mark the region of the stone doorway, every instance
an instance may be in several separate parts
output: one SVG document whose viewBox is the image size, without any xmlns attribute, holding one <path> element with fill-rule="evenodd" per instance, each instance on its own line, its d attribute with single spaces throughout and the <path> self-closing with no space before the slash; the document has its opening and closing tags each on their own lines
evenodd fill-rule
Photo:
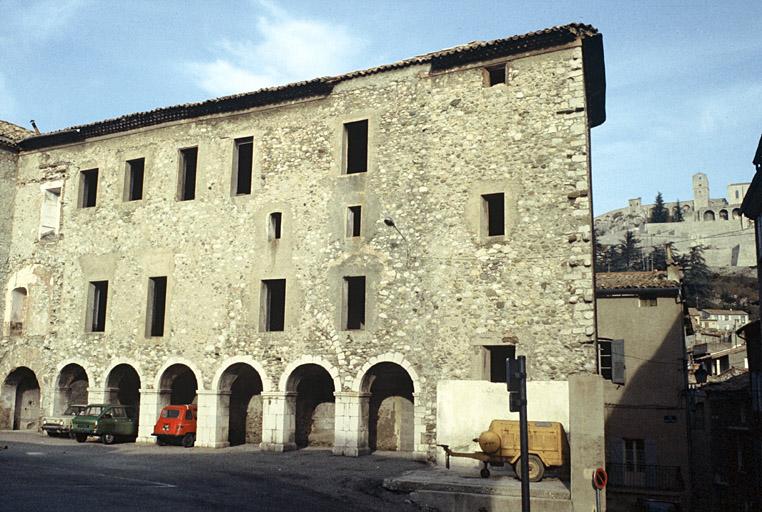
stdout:
<svg viewBox="0 0 762 512">
<path fill-rule="evenodd" d="M 262 440 L 262 381 L 257 371 L 247 363 L 235 363 L 226 369 L 220 380 L 219 389 L 220 396 L 219 411 L 219 416 L 224 422 L 227 415 L 228 434 L 227 439 L 230 445 L 251 444 L 260 444 Z"/>
<path fill-rule="evenodd" d="M 0 404 L 0 429 L 27 430 L 37 430 L 40 426 L 40 389 L 38 381 L 33 371 L 26 367 L 19 367 L 9 373 L 4 382 Z"/>
<path fill-rule="evenodd" d="M 140 402 L 140 378 L 136 370 L 128 364 L 119 364 L 110 371 L 107 380 L 108 402 L 113 404 L 128 405 L 134 406 L 138 409 Z"/>
<path fill-rule="evenodd" d="M 370 394 L 368 412 L 368 445 L 371 450 L 412 452 L 414 448 L 414 411 L 413 382 L 407 371 L 400 365 L 388 362 L 384 362 L 372 366 L 366 373 L 363 379 L 362 391 Z"/>
<path fill-rule="evenodd" d="M 333 379 L 327 370 L 318 364 L 305 364 L 296 368 L 289 377 L 287 385 L 288 391 L 296 393 L 294 408 L 295 419 L 294 426 L 294 442 L 298 448 L 309 447 L 332 447 L 334 443 L 335 410 L 334 383 Z"/>
<path fill-rule="evenodd" d="M 71 405 L 88 405 L 88 392 L 89 380 L 86 372 L 83 367 L 75 363 L 71 363 L 63 367 L 59 374 L 57 381 L 56 394 L 54 402 L 54 414 L 62 414 Z"/>
</svg>

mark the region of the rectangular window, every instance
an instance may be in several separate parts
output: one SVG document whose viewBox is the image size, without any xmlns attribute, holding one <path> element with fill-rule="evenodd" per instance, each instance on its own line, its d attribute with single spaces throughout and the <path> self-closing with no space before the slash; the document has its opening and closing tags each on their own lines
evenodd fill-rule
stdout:
<svg viewBox="0 0 762 512">
<path fill-rule="evenodd" d="M 98 169 L 90 169 L 92 170 L 80 171 L 80 208 L 86 208 L 95 207 L 97 198 L 98 176 Z"/>
<path fill-rule="evenodd" d="M 360 330 L 365 328 L 365 305 L 366 280 L 365 276 L 358 276 L 356 277 L 344 277 L 344 304 L 343 311 L 344 317 L 343 328 L 346 330 Z"/>
<path fill-rule="evenodd" d="M 261 331 L 283 331 L 285 322 L 286 279 L 274 279 L 272 280 L 262 280 L 262 295 L 261 300 L 262 304 L 261 313 Z"/>
<path fill-rule="evenodd" d="M 269 215 L 268 238 L 270 240 L 276 240 L 281 238 L 282 214 L 281 212 L 274 212 Z"/>
<path fill-rule="evenodd" d="M 639 307 L 655 307 L 658 305 L 657 300 L 657 298 L 640 298 L 639 301 Z"/>
<path fill-rule="evenodd" d="M 164 334 L 164 330 L 166 310 L 167 276 L 149 277 L 147 312 L 147 337 L 162 337 Z"/>
<path fill-rule="evenodd" d="M 599 339 L 598 344 L 598 359 L 599 373 L 604 379 L 611 380 L 612 375 L 611 360 L 611 340 L 607 340 Z"/>
<path fill-rule="evenodd" d="M 363 173 L 367 172 L 368 150 L 368 119 L 344 124 L 345 158 L 345 174 Z"/>
<path fill-rule="evenodd" d="M 93 281 L 89 283 L 88 300 L 88 304 L 87 327 L 90 332 L 101 332 L 105 331 L 108 289 L 108 281 Z"/>
<path fill-rule="evenodd" d="M 144 172 L 145 162 L 145 158 L 140 158 L 127 161 L 127 166 L 126 186 L 125 188 L 126 194 L 125 201 L 132 201 L 141 200 L 143 195 Z"/>
<path fill-rule="evenodd" d="M 251 193 L 252 179 L 253 149 L 253 137 L 240 138 L 235 140 L 235 168 L 234 185 L 235 195 L 246 195 Z"/>
<path fill-rule="evenodd" d="M 489 378 L 490 382 L 507 382 L 506 359 L 515 357 L 515 347 L 511 345 L 507 345 L 505 346 L 487 346 L 485 347 L 489 352 L 490 373 Z"/>
<path fill-rule="evenodd" d="M 504 193 L 495 193 L 482 195 L 483 222 L 484 222 L 486 229 L 484 230 L 487 236 L 501 236 L 505 234 L 505 220 Z"/>
<path fill-rule="evenodd" d="M 625 470 L 628 472 L 645 472 L 645 444 L 644 439 L 624 439 L 624 456 Z"/>
<path fill-rule="evenodd" d="M 490 87 L 501 84 L 507 84 L 506 73 L 506 64 L 502 64 L 486 68 L 488 86 Z"/>
<path fill-rule="evenodd" d="M 178 181 L 178 194 L 177 198 L 180 202 L 195 199 L 198 147 L 182 149 L 180 152 L 180 173 Z"/>
<path fill-rule="evenodd" d="M 362 222 L 361 206 L 352 206 L 348 207 L 347 212 L 347 218 L 346 237 L 359 237 L 361 234 L 361 220 Z"/>
<path fill-rule="evenodd" d="M 50 234 L 56 234 L 59 232 L 61 203 L 61 187 L 52 187 L 43 189 L 43 197 L 39 233 L 40 237 Z"/>
<path fill-rule="evenodd" d="M 599 373 L 603 378 L 612 381 L 614 384 L 625 385 L 625 363 L 624 340 L 614 340 L 598 339 L 598 361 Z"/>
</svg>

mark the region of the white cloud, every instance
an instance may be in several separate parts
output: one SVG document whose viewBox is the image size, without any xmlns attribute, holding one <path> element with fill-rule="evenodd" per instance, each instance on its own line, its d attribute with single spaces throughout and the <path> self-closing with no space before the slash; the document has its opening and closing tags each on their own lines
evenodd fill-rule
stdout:
<svg viewBox="0 0 762 512">
<path fill-rule="evenodd" d="M 212 95 L 223 95 L 254 90 L 264 87 L 341 73 L 351 69 L 351 63 L 362 49 L 363 41 L 342 26 L 329 24 L 320 20 L 300 19 L 291 16 L 272 4 L 264 2 L 257 2 L 267 13 L 257 19 L 256 28 L 260 37 L 255 40 L 222 40 L 216 45 L 217 54 L 213 61 L 185 63 L 186 70 L 203 90 Z"/>
<path fill-rule="evenodd" d="M 16 15 L 18 26 L 26 41 L 39 43 L 51 39 L 64 30 L 74 17 L 85 4 L 86 0 L 42 0 L 30 2 L 22 2 L 23 6 Z"/>
</svg>

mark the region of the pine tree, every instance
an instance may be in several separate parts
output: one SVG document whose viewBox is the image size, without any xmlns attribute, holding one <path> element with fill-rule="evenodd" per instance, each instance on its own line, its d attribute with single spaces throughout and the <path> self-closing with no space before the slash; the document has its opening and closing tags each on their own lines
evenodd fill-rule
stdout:
<svg viewBox="0 0 762 512">
<path fill-rule="evenodd" d="M 667 209 L 664 205 L 663 198 L 661 192 L 658 192 L 656 196 L 654 205 L 651 211 L 649 222 L 654 223 L 663 223 L 668 222 L 669 218 L 669 213 Z"/>
<path fill-rule="evenodd" d="M 615 266 L 618 271 L 637 271 L 642 270 L 642 251 L 640 247 L 640 241 L 633 232 L 628 230 L 618 247 L 617 256 L 617 263 Z"/>
<path fill-rule="evenodd" d="M 676 207 L 673 215 L 672 216 L 672 222 L 683 222 L 684 218 L 681 205 L 679 199 L 678 199 L 676 203 Z"/>
<path fill-rule="evenodd" d="M 651 254 L 652 265 L 652 269 L 648 270 L 661 270 L 663 271 L 667 269 L 667 252 L 665 247 L 655 247 Z"/>
<path fill-rule="evenodd" d="M 686 295 L 686 301 L 689 307 L 695 307 L 699 308 L 707 306 L 712 292 L 711 273 L 705 261 L 703 254 L 703 245 L 692 246 L 688 255 L 684 255 L 678 256 L 678 262 L 683 267 L 684 273 L 684 284 Z"/>
</svg>

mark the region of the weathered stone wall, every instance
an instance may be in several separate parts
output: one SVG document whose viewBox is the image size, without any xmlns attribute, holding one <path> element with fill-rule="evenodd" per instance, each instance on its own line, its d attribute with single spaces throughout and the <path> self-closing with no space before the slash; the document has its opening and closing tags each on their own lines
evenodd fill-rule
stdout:
<svg viewBox="0 0 762 512">
<path fill-rule="evenodd" d="M 188 361 L 197 373 L 199 389 L 208 389 L 223 360 L 247 354 L 260 363 L 275 384 L 289 363 L 305 355 L 318 356 L 337 369 L 342 389 L 349 390 L 364 362 L 380 354 L 397 353 L 417 372 L 415 407 L 422 407 L 426 431 L 415 445 L 435 442 L 436 381 L 468 378 L 472 344 L 515 343 L 518 353 L 527 355 L 531 380 L 564 380 L 569 374 L 595 372 L 594 327 L 588 131 L 580 47 L 513 60 L 507 85 L 485 87 L 479 66 L 429 76 L 427 66 L 411 67 L 341 82 L 327 98 L 147 128 L 64 147 L 21 154 L 15 212 L 10 268 L 38 276 L 28 298 L 32 316 L 45 321 L 26 336 L 4 339 L 11 352 L 0 364 L 2 376 L 15 366 L 27 365 L 37 373 L 48 408 L 56 369 L 64 361 L 77 361 L 89 372 L 91 388 L 104 389 L 107 370 L 117 361 L 131 361 L 141 375 L 141 390 L 156 388 L 160 369 L 171 357 Z M 363 174 L 341 175 L 342 122 L 369 118 L 369 171 Z M 342 276 L 367 275 L 366 325 L 363 331 L 340 330 Z M 259 332 L 261 279 L 287 278 L 285 332 Z M 38 240 L 41 182 L 64 179 L 61 235 Z M 254 176 L 251 196 L 230 197 L 234 138 L 254 136 Z M 167 321 L 163 338 L 144 336 L 148 277 L 168 276 Z M 506 193 L 506 236 L 485 239 L 480 235 L 481 193 Z M 88 281 L 109 280 L 108 314 L 105 333 L 84 332 Z M 199 146 L 196 200 L 177 203 L 178 148 Z M 146 157 L 144 200 L 124 203 L 125 160 Z M 79 170 L 99 168 L 98 206 L 78 209 Z M 346 207 L 363 204 L 363 237 L 345 239 Z M 283 211 L 283 239 L 267 241 L 267 214 Z M 392 216 L 403 237 L 382 222 Z"/>
<path fill-rule="evenodd" d="M 17 156 L 15 153 L 0 147 L 0 283 L 5 283 L 7 279 L 7 269 L 8 253 L 11 243 L 12 226 L 14 209 L 14 201 L 16 185 Z M 5 304 L 5 300 L 0 300 L 0 318 L 4 318 Z"/>
</svg>

